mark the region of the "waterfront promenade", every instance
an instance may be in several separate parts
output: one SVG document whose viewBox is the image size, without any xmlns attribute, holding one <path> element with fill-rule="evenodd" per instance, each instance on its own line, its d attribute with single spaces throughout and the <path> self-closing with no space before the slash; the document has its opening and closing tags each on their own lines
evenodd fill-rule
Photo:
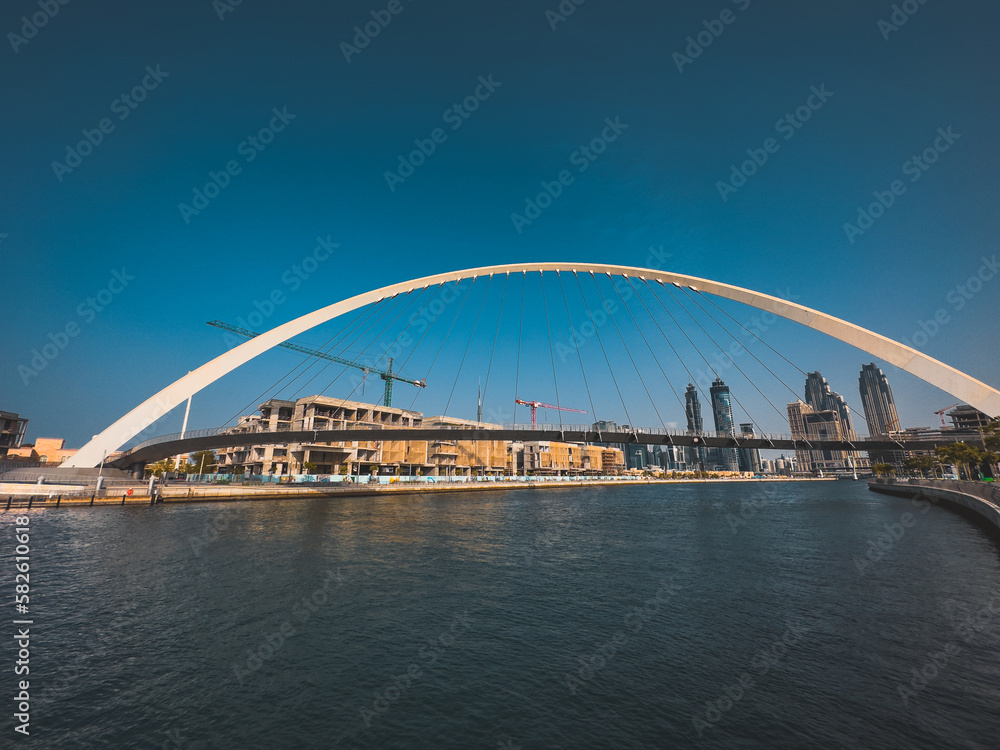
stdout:
<svg viewBox="0 0 1000 750">
<path fill-rule="evenodd" d="M 93 488 L 52 484 L 0 483 L 0 511 L 28 506 L 41 508 L 122 505 L 134 506 L 160 503 L 210 502 L 356 496 L 387 496 L 411 494 L 470 492 L 492 492 L 521 489 L 564 489 L 629 485 L 736 484 L 791 483 L 837 480 L 832 478 L 702 479 L 659 479 L 640 477 L 589 479 L 571 477 L 559 478 L 510 477 L 505 479 L 485 481 L 440 479 L 434 482 L 340 483 L 279 484 L 275 483 L 222 485 L 211 483 L 175 483 L 154 487 L 154 496 L 149 495 L 148 484 L 124 484 L 105 488 L 98 493 Z"/>
</svg>

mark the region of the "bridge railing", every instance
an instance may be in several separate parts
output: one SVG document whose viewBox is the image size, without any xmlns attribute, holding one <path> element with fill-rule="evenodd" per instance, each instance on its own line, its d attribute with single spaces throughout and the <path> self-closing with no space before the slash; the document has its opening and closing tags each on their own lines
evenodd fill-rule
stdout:
<svg viewBox="0 0 1000 750">
<path fill-rule="evenodd" d="M 771 433 L 735 434 L 707 431 L 696 433 L 681 429 L 617 426 L 614 432 L 633 434 L 641 445 L 641 436 L 648 436 L 660 439 L 669 436 L 698 436 L 716 438 L 733 438 L 738 444 L 743 438 L 769 441 L 796 441 L 807 445 L 810 439 L 782 433 Z M 238 435 L 234 427 L 217 427 L 163 435 L 146 440 L 122 452 L 122 458 L 146 447 L 177 440 L 201 438 L 232 434 Z M 554 432 L 580 432 L 595 433 L 612 431 L 606 430 L 596 431 L 593 423 L 577 424 L 540 423 L 533 427 L 535 431 Z M 337 426 L 315 430 L 322 431 L 329 429 L 363 431 L 386 429 L 409 429 L 400 425 L 348 422 Z M 499 429 L 529 432 L 533 430 L 531 423 L 508 423 L 497 425 L 486 423 L 482 429 Z M 935 442 L 958 442 L 975 438 L 976 434 L 958 434 L 935 436 Z M 432 429 L 465 431 L 476 428 L 476 423 L 468 424 L 434 424 Z M 314 429 L 302 427 L 275 431 L 260 430 L 244 433 L 249 435 L 270 434 L 279 435 L 284 432 L 308 432 Z M 860 438 L 851 442 L 858 446 L 858 451 L 863 451 L 869 439 L 886 441 L 885 435 L 873 438 Z M 431 425 L 417 425 L 412 429 L 429 429 Z"/>
<path fill-rule="evenodd" d="M 148 439 L 124 451 L 121 455 L 125 456 L 146 447 L 176 440 L 201 438 L 227 434 L 237 434 L 232 427 L 217 427 L 163 435 Z M 528 432 L 532 431 L 559 432 L 613 432 L 610 430 L 596 431 L 593 424 L 543 423 L 538 424 L 533 428 L 530 423 L 507 423 L 500 425 L 487 424 L 483 429 L 502 429 Z M 694 433 L 686 430 L 642 427 L 633 428 L 619 425 L 614 432 L 658 437 L 699 435 L 704 437 L 735 437 L 728 433 L 705 431 Z M 391 425 L 375 423 L 354 423 L 349 422 L 341 426 L 323 429 L 339 429 L 365 431 L 384 429 L 408 429 L 397 425 Z M 752 436 L 739 434 L 735 435 L 736 440 L 752 437 L 756 439 L 771 440 L 792 440 L 791 436 L 777 433 L 773 434 L 756 433 Z M 433 429 L 462 431 L 475 428 L 476 424 L 434 424 Z M 257 430 L 246 434 L 257 434 L 273 432 L 277 433 L 290 431 L 308 432 L 313 429 L 304 427 L 291 430 L 281 430 L 277 431 Z M 426 429 L 430 425 L 416 425 L 414 429 Z"/>
</svg>

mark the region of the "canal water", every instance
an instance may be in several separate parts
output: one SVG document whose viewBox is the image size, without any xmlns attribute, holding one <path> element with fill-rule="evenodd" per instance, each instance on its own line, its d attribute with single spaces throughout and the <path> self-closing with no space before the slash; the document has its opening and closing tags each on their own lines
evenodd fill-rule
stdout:
<svg viewBox="0 0 1000 750">
<path fill-rule="evenodd" d="M 30 737 L 14 733 L 13 625 L 0 641 L 5 704 L 0 747 L 73 748 L 1000 748 L 1000 555 L 997 544 L 970 520 L 940 507 L 869 493 L 864 482 L 640 486 L 119 508 L 31 510 Z M 1 583 L 8 603 L 13 593 L 14 513 L 0 516 Z"/>
</svg>

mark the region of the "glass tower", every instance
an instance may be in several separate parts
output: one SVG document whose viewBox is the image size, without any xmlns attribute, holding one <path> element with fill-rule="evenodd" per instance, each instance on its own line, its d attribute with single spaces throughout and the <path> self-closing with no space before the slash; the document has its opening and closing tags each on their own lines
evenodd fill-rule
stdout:
<svg viewBox="0 0 1000 750">
<path fill-rule="evenodd" d="M 687 432 L 698 435 L 703 434 L 703 421 L 698 393 L 694 385 L 689 382 L 685 392 L 685 396 L 687 423 Z M 695 470 L 704 470 L 707 457 L 705 448 L 701 446 L 688 448 L 688 465 Z"/>
<path fill-rule="evenodd" d="M 862 366 L 859 381 L 859 388 L 862 405 L 871 437 L 888 435 L 890 431 L 896 431 L 901 430 L 892 392 L 886 377 L 882 371 L 872 362 Z"/>
<path fill-rule="evenodd" d="M 713 383 L 710 389 L 715 426 L 718 433 L 735 437 L 735 429 L 731 403 L 730 388 L 723 382 L 721 378 L 717 378 Z M 718 452 L 719 458 L 719 463 L 725 471 L 739 471 L 737 452 L 735 448 L 720 448 Z"/>
</svg>

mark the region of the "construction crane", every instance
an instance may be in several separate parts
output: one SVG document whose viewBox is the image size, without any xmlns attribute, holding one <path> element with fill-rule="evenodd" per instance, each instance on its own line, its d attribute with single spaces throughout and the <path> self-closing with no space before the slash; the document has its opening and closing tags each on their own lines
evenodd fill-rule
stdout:
<svg viewBox="0 0 1000 750">
<path fill-rule="evenodd" d="M 942 429 L 946 427 L 946 421 L 945 423 L 944 413 L 958 406 L 962 405 L 961 402 L 952 405 L 943 409 L 933 412 L 938 415 L 941 420 Z"/>
<path fill-rule="evenodd" d="M 534 431 L 537 425 L 536 414 L 538 408 L 552 409 L 554 410 L 586 414 L 588 413 L 583 410 L 573 409 L 536 401 L 530 401 L 515 399 L 516 404 L 524 405 L 530 407 L 531 413 L 531 427 Z"/>
<path fill-rule="evenodd" d="M 287 342 L 282 342 L 279 346 L 301 353 L 362 370 L 365 374 L 372 373 L 378 374 L 385 382 L 384 399 L 384 406 L 391 407 L 392 385 L 394 380 L 404 382 L 422 388 L 426 388 L 426 379 L 412 380 L 401 377 L 392 372 L 393 359 L 389 357 L 386 370 L 366 366 L 353 361 L 335 356 Z M 217 320 L 208 322 L 209 325 L 222 329 L 247 338 L 254 338 L 261 334 L 252 331 L 227 324 Z"/>
</svg>

